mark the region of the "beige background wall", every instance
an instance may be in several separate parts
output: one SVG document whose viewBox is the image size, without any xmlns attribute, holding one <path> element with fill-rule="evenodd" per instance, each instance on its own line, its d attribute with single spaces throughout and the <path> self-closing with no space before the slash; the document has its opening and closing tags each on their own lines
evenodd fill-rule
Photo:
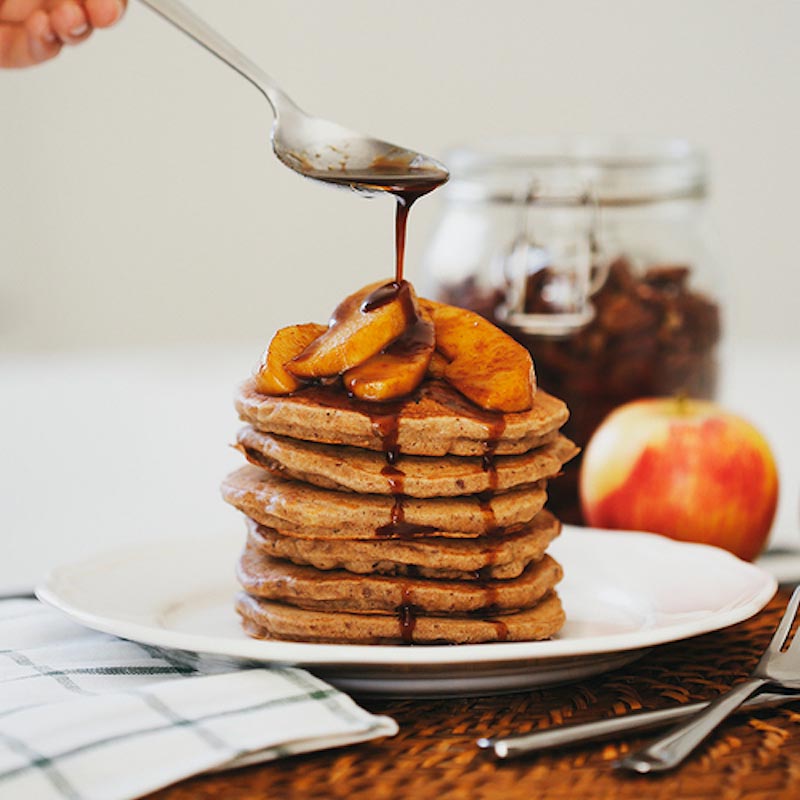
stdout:
<svg viewBox="0 0 800 800">
<path fill-rule="evenodd" d="M 262 342 L 275 326 L 303 318 L 323 319 L 342 292 L 391 270 L 392 212 L 390 201 L 368 201 L 305 183 L 277 164 L 268 151 L 269 109 L 255 90 L 134 1 L 124 25 L 38 69 L 0 74 L 0 352 L 197 342 Z M 800 342 L 798 238 L 800 171 L 800 3 L 789 0 L 606 0 L 407 1 L 401 4 L 364 0 L 192 0 L 192 6 L 268 69 L 308 110 L 439 155 L 452 144 L 504 133 L 616 133 L 687 136 L 709 149 L 715 173 L 710 217 L 719 237 L 727 279 L 729 331 L 736 337 Z M 431 198 L 412 215 L 410 275 L 419 279 L 418 260 L 439 205 Z"/>
</svg>

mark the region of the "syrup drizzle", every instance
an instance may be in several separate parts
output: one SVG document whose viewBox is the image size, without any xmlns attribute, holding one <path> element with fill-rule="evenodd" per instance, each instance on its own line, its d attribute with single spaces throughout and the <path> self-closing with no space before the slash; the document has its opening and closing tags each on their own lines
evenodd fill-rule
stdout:
<svg viewBox="0 0 800 800">
<path fill-rule="evenodd" d="M 495 453 L 505 429 L 505 417 L 501 414 L 487 422 L 487 436 L 484 453 L 482 457 L 482 466 L 488 477 L 488 490 L 478 494 L 480 506 L 486 522 L 488 534 L 497 535 L 503 532 L 497 525 L 495 514 L 491 502 L 497 491 L 498 481 Z M 497 641 L 507 641 L 509 632 L 506 623 L 499 620 L 488 618 L 498 611 L 497 600 L 497 586 L 492 581 L 491 571 L 497 557 L 498 547 L 491 544 L 488 554 L 488 563 L 477 572 L 476 577 L 484 589 L 484 607 L 480 610 L 483 620 L 494 627 Z"/>
<path fill-rule="evenodd" d="M 425 192 L 417 193 L 404 192 L 396 194 L 397 203 L 395 221 L 396 263 L 396 281 L 403 281 L 404 267 L 404 261 L 408 214 L 413 203 Z"/>
<path fill-rule="evenodd" d="M 371 164 L 368 174 L 361 175 L 355 170 L 324 176 L 309 171 L 310 176 L 348 185 L 355 189 L 369 193 L 391 193 L 396 199 L 395 232 L 395 279 L 372 292 L 363 302 L 360 308 L 362 313 L 369 313 L 396 299 L 400 301 L 406 324 L 406 333 L 384 350 L 390 356 L 415 355 L 421 348 L 429 347 L 433 336 L 433 327 L 417 316 L 410 285 L 404 279 L 404 263 L 408 215 L 415 201 L 444 183 L 448 177 L 446 170 L 427 167 L 419 170 L 419 174 L 408 178 L 409 164 L 384 157 Z M 397 466 L 401 451 L 398 443 L 399 425 L 404 402 L 387 404 L 378 412 L 372 404 L 358 404 L 370 419 L 373 430 L 378 434 L 387 464 L 382 470 L 394 499 L 389 523 L 376 528 L 376 535 L 388 537 L 408 537 L 430 533 L 436 530 L 433 526 L 416 525 L 405 521 L 404 490 L 405 473 Z M 417 612 L 410 601 L 410 586 L 404 586 L 398 613 L 401 639 L 406 643 L 412 644 Z M 357 403 L 351 399 L 353 408 Z"/>
<path fill-rule="evenodd" d="M 412 354 L 429 345 L 433 331 L 416 314 L 409 284 L 404 279 L 404 262 L 408 215 L 413 202 L 441 183 L 432 181 L 403 186 L 393 185 L 388 181 L 384 184 L 376 184 L 371 188 L 393 193 L 397 201 L 395 223 L 395 280 L 376 289 L 363 301 L 360 310 L 367 314 L 398 298 L 406 320 L 406 333 L 386 349 L 387 354 L 398 356 Z M 398 465 L 400 455 L 399 438 L 399 425 L 404 403 L 384 404 L 380 412 L 369 406 L 365 410 L 378 437 L 387 462 L 381 471 L 386 478 L 394 500 L 390 514 L 390 522 L 375 529 L 378 536 L 406 538 L 435 532 L 436 528 L 405 522 L 405 475 Z M 500 534 L 492 502 L 498 483 L 494 456 L 505 428 L 504 415 L 484 411 L 457 399 L 449 391 L 445 404 L 480 420 L 488 430 L 481 464 L 488 477 L 488 489 L 477 496 L 484 519 L 484 527 L 487 534 Z M 476 579 L 484 588 L 484 604 L 475 612 L 495 627 L 498 641 L 505 641 L 509 635 L 505 622 L 485 618 L 497 611 L 497 588 L 491 577 L 491 567 L 496 559 L 497 547 L 489 549 L 489 562 L 476 573 Z M 411 587 L 406 584 L 403 588 L 398 613 L 401 640 L 411 645 L 417 618 L 416 609 L 410 601 Z"/>
<path fill-rule="evenodd" d="M 412 587 L 408 585 L 403 585 L 401 592 L 401 604 L 398 608 L 398 615 L 400 627 L 400 634 L 402 641 L 406 644 L 413 644 L 413 635 L 417 619 L 416 608 L 411 601 L 411 593 Z"/>
<path fill-rule="evenodd" d="M 408 539 L 433 533 L 438 529 L 434 526 L 413 523 L 405 521 L 405 495 L 396 493 L 390 515 L 390 522 L 376 528 L 376 536 L 383 538 L 395 538 Z"/>
<path fill-rule="evenodd" d="M 509 633 L 507 624 L 499 620 L 487 619 L 485 621 L 493 625 L 495 629 L 497 637 L 497 640 L 502 642 L 507 641 Z"/>
<path fill-rule="evenodd" d="M 476 495 L 484 518 L 484 526 L 486 534 L 498 533 L 500 529 L 498 528 L 492 502 L 497 490 L 498 482 L 497 468 L 495 462 L 495 454 L 505 429 L 505 418 L 503 414 L 496 414 L 489 416 L 485 411 L 482 419 L 487 429 L 487 437 L 484 443 L 484 452 L 481 458 L 483 470 L 487 473 L 488 489 Z"/>
</svg>

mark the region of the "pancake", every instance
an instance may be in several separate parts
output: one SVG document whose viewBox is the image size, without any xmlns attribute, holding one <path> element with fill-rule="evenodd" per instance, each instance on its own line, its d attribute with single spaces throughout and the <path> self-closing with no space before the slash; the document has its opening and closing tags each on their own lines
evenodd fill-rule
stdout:
<svg viewBox="0 0 800 800">
<path fill-rule="evenodd" d="M 485 500 L 472 496 L 466 497 L 421 499 L 336 492 L 296 481 L 288 481 L 248 464 L 228 476 L 221 485 L 223 498 L 251 518 L 286 535 L 312 539 L 367 539 L 433 535 L 439 536 L 476 537 L 499 529 L 516 530 L 531 522 L 546 502 L 546 490 L 538 484 L 529 489 L 509 491 Z"/>
<path fill-rule="evenodd" d="M 563 464 L 578 453 L 578 448 L 567 438 L 560 436 L 544 446 L 520 455 L 495 456 L 489 466 L 482 457 L 447 456 L 436 458 L 425 456 L 402 455 L 396 464 L 396 469 L 387 471 L 385 454 L 358 448 L 307 442 L 262 432 L 248 425 L 237 435 L 237 446 L 250 462 L 283 477 L 307 482 L 320 487 L 369 494 L 394 494 L 397 486 L 397 469 L 401 472 L 403 494 L 414 497 L 441 497 L 474 494 L 491 490 L 498 491 L 527 486 L 559 473 Z"/>
<path fill-rule="evenodd" d="M 323 570 L 344 570 L 358 574 L 374 574 L 455 579 L 470 581 L 490 579 L 505 580 L 518 577 L 530 563 L 541 559 L 547 547 L 560 531 L 560 522 L 544 509 L 536 516 L 531 524 L 515 533 L 487 536 L 474 539 L 450 539 L 431 537 L 412 539 L 360 540 L 313 540 L 288 537 L 248 519 L 248 545 L 266 555 Z"/>
<path fill-rule="evenodd" d="M 251 595 L 311 610 L 330 610 L 369 613 L 376 612 L 395 613 L 400 606 L 409 605 L 421 613 L 440 615 L 454 614 L 501 613 L 532 607 L 561 580 L 563 573 L 559 564 L 547 554 L 538 562 L 529 565 L 518 579 L 507 581 L 460 581 L 373 575 L 358 575 L 342 570 L 324 572 L 308 566 L 301 566 L 267 556 L 252 547 L 246 546 L 237 568 L 237 577 L 243 589 Z"/>
<path fill-rule="evenodd" d="M 499 455 L 522 453 L 553 440 L 568 417 L 567 407 L 563 402 L 540 389 L 535 393 L 533 409 L 524 412 L 508 413 L 486 411 L 474 405 L 446 383 L 436 380 L 426 380 L 408 400 L 385 404 L 363 402 L 347 396 L 340 386 L 312 386 L 287 396 L 269 396 L 257 393 L 252 377 L 241 385 L 235 399 L 236 407 L 242 419 L 260 431 L 313 442 L 354 446 L 376 451 L 397 450 L 405 454 L 436 456 L 448 455 L 481 456 L 490 451 Z"/>
<path fill-rule="evenodd" d="M 253 597 L 244 593 L 237 594 L 236 609 L 242 617 L 244 630 L 252 637 L 314 642 L 366 644 L 435 643 L 455 643 L 460 644 L 499 641 L 527 641 L 550 638 L 564 625 L 565 617 L 560 601 L 555 592 L 551 592 L 532 608 L 516 613 L 494 616 L 490 619 L 424 615 L 401 613 L 397 615 L 355 614 L 344 612 L 322 612 L 302 609 Z"/>
</svg>

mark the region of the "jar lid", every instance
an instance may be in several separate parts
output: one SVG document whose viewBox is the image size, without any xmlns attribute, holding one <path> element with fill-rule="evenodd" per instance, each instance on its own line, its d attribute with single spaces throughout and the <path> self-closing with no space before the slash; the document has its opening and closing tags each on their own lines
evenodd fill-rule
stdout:
<svg viewBox="0 0 800 800">
<path fill-rule="evenodd" d="M 452 150 L 445 160 L 451 172 L 451 180 L 444 190 L 448 197 L 459 200 L 519 204 L 534 202 L 552 205 L 573 205 L 585 201 L 580 192 L 562 192 L 558 187 L 566 185 L 581 186 L 602 206 L 626 206 L 705 197 L 707 189 L 707 161 L 703 152 L 684 139 L 642 139 L 579 137 L 510 137 L 487 140 L 476 145 Z"/>
</svg>

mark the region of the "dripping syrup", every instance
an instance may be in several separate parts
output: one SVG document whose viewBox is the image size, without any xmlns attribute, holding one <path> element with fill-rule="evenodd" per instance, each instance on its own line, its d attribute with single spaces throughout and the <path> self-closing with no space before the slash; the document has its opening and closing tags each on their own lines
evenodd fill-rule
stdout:
<svg viewBox="0 0 800 800">
<path fill-rule="evenodd" d="M 411 587 L 408 585 L 403 585 L 401 592 L 401 603 L 398 609 L 398 617 L 400 629 L 400 634 L 402 641 L 406 644 L 413 644 L 413 635 L 417 619 L 416 610 L 415 606 L 411 603 Z"/>
<path fill-rule="evenodd" d="M 398 538 L 405 539 L 432 533 L 437 530 L 435 526 L 416 524 L 405 521 L 405 495 L 395 494 L 389 523 L 379 526 L 375 531 L 377 536 L 383 538 Z"/>
<path fill-rule="evenodd" d="M 503 642 L 507 641 L 509 633 L 507 624 L 499 620 L 487 619 L 485 621 L 491 624 L 495 629 L 498 641 Z"/>
<path fill-rule="evenodd" d="M 483 603 L 482 607 L 473 611 L 473 616 L 479 617 L 485 622 L 492 625 L 495 629 L 497 641 L 507 641 L 509 632 L 506 623 L 489 617 L 501 612 L 498 602 L 498 589 L 491 573 L 492 567 L 496 560 L 498 547 L 493 545 L 488 552 L 488 563 L 475 572 L 475 577 L 484 592 Z"/>
</svg>

